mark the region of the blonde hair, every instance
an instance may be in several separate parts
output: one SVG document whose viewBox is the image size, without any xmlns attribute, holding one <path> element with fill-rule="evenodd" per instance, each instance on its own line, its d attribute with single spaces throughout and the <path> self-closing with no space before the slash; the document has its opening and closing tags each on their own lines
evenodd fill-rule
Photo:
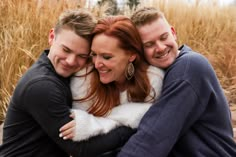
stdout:
<svg viewBox="0 0 236 157">
<path fill-rule="evenodd" d="M 143 26 L 147 24 L 151 23 L 156 20 L 160 18 L 161 18 L 167 22 L 168 23 L 163 13 L 155 8 L 153 7 L 144 7 L 142 8 L 141 8 L 137 10 L 131 15 L 131 19 L 132 21 L 136 26 L 137 27 Z"/>
<path fill-rule="evenodd" d="M 55 34 L 57 34 L 63 29 L 68 29 L 74 31 L 77 35 L 82 37 L 90 42 L 91 42 L 91 39 L 92 31 L 94 28 L 96 24 L 96 22 L 95 17 L 88 11 L 83 9 L 79 9 L 77 10 L 68 10 L 62 13 L 59 18 L 54 28 L 55 32 Z"/>
</svg>

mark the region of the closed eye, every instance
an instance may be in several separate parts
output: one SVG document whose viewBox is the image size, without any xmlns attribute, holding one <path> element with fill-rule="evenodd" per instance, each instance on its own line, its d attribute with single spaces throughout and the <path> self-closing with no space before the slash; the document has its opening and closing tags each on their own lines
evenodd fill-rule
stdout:
<svg viewBox="0 0 236 157">
<path fill-rule="evenodd" d="M 104 59 L 108 60 L 113 57 L 107 55 L 103 55 L 103 57 Z"/>
<path fill-rule="evenodd" d="M 78 54 L 77 56 L 84 59 L 86 59 L 90 56 L 87 54 Z"/>
<path fill-rule="evenodd" d="M 154 44 L 154 42 L 146 42 L 148 43 L 144 43 L 144 47 L 147 48 L 152 47 Z"/>
<path fill-rule="evenodd" d="M 67 53 L 71 52 L 71 50 L 67 48 L 65 48 L 64 46 L 63 51 Z"/>
<path fill-rule="evenodd" d="M 167 39 L 169 34 L 167 33 L 166 33 L 162 35 L 160 39 L 162 41 L 166 40 Z"/>
</svg>

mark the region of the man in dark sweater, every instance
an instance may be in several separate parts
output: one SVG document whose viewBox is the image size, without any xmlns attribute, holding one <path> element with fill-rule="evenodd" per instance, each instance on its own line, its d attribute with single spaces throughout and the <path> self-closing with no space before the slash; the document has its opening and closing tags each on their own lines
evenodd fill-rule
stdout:
<svg viewBox="0 0 236 157">
<path fill-rule="evenodd" d="M 233 138 L 233 134 L 231 122 L 231 118 L 229 106 L 217 77 L 212 67 L 206 58 L 190 49 L 188 46 L 184 45 L 178 49 L 176 33 L 173 27 L 169 25 L 163 14 L 154 8 L 142 8 L 134 13 L 131 18 L 137 27 L 141 36 L 144 46 L 146 60 L 153 65 L 165 69 L 165 75 L 161 97 L 159 98 L 144 116 L 139 126 L 137 133 L 133 135 L 119 153 L 118 157 L 171 157 L 236 157 L 236 145 Z"/>
<path fill-rule="evenodd" d="M 70 76 L 85 66 L 88 60 L 88 55 L 90 51 L 91 37 L 91 32 L 95 25 L 95 21 L 92 15 L 88 12 L 84 10 L 79 10 L 75 11 L 67 11 L 61 15 L 54 29 L 50 30 L 49 38 L 50 50 L 45 50 L 37 61 L 23 76 L 18 83 L 11 99 L 4 124 L 3 137 L 3 143 L 0 147 L 0 157 L 64 157 L 72 155 L 74 157 L 90 157 L 99 155 L 114 149 L 124 144 L 132 133 L 131 129 L 125 127 L 121 127 L 117 130 L 111 132 L 104 137 L 100 136 L 91 139 L 87 141 L 79 142 L 66 141 L 59 137 L 59 128 L 68 122 L 72 120 L 69 116 L 72 102 L 72 97 L 69 85 Z"/>
</svg>

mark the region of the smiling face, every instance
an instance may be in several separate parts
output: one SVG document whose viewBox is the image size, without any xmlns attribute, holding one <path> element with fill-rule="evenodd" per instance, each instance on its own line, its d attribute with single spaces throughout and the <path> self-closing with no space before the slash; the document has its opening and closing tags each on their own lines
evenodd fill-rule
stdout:
<svg viewBox="0 0 236 157">
<path fill-rule="evenodd" d="M 64 77 L 68 77 L 70 76 L 81 69 L 86 65 L 87 58 L 90 51 L 90 46 L 89 42 L 85 39 L 79 36 L 74 32 L 70 30 L 64 29 L 61 30 L 61 31 L 56 34 L 55 33 L 52 29 L 49 35 L 49 44 L 51 45 L 50 50 L 48 57 L 53 65 L 55 69 L 55 70 L 60 76 Z"/>
<path fill-rule="evenodd" d="M 173 27 L 170 27 L 168 23 L 164 20 L 164 19 L 160 18 L 148 24 L 138 27 L 138 30 L 140 34 L 144 47 L 145 53 L 145 57 L 150 64 L 161 68 L 166 68 L 170 66 L 175 60 L 178 55 L 178 46 L 176 40 L 176 33 Z"/>
<path fill-rule="evenodd" d="M 135 55 L 130 52 L 126 51 L 123 49 L 119 47 L 119 40 L 113 37 L 108 36 L 103 34 L 97 34 L 93 39 L 91 49 L 92 50 L 91 54 L 93 62 L 99 74 L 100 80 L 102 83 L 107 84 L 111 82 L 115 81 L 118 86 L 118 87 L 123 88 L 120 86 L 124 85 L 126 79 L 125 76 L 125 72 L 127 68 L 128 63 L 134 61 L 136 57 L 136 55 Z"/>
</svg>

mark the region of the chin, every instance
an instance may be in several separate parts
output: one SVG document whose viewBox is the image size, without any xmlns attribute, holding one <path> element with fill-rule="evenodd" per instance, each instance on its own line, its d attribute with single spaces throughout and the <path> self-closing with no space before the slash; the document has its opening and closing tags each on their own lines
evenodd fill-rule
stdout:
<svg viewBox="0 0 236 157">
<path fill-rule="evenodd" d="M 59 75 L 65 78 L 69 77 L 73 74 L 69 73 L 58 73 Z"/>
<path fill-rule="evenodd" d="M 101 83 L 106 84 L 107 84 L 107 82 L 103 80 L 100 80 Z"/>
</svg>

